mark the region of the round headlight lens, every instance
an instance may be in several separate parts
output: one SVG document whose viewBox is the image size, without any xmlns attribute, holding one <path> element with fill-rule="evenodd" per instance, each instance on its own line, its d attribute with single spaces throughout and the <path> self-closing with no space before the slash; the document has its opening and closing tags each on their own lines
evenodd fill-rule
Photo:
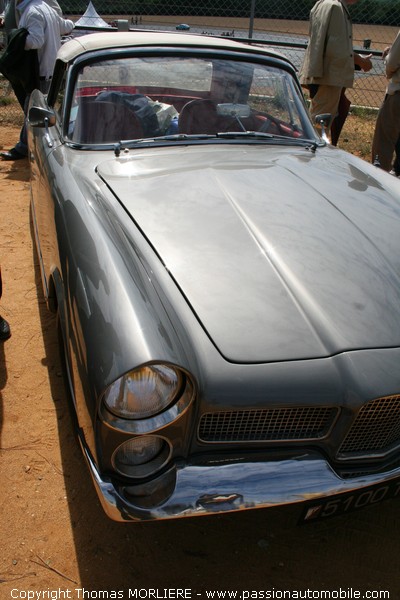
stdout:
<svg viewBox="0 0 400 600">
<path fill-rule="evenodd" d="M 180 373 L 172 367 L 163 365 L 149 365 L 128 373 L 112 384 L 107 390 L 104 397 L 105 404 L 113 413 L 120 417 L 132 419 L 140 419 L 155 415 L 171 404 L 180 388 L 182 377 Z"/>
<path fill-rule="evenodd" d="M 166 464 L 170 456 L 170 447 L 166 440 L 157 436 L 140 436 L 142 437 L 133 438 L 120 445 L 113 456 L 113 464 L 115 469 L 120 473 L 129 477 L 146 477 L 153 474 Z"/>
</svg>

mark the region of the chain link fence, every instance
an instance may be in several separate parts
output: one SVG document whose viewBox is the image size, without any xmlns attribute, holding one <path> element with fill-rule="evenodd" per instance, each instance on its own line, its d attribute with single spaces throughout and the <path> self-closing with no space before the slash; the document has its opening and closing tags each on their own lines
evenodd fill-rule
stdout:
<svg viewBox="0 0 400 600">
<path fill-rule="evenodd" d="M 143 29 L 175 30 L 181 26 L 183 30 L 210 36 L 227 36 L 268 46 L 277 49 L 289 58 L 298 69 L 301 65 L 308 38 L 308 25 L 309 13 L 316 0 L 229 0 L 193 2 L 174 0 L 168 3 L 157 0 L 94 0 L 88 4 L 88 0 L 58 0 L 64 13 L 77 23 L 76 30 L 89 31 L 98 26 L 98 16 L 102 19 L 107 31 L 110 27 L 134 30 Z M 347 93 L 353 105 L 372 108 L 378 108 L 384 96 L 386 83 L 381 55 L 383 50 L 392 43 L 399 30 L 400 18 L 400 0 L 359 0 L 357 4 L 350 7 L 353 23 L 354 50 L 367 54 L 372 53 L 373 69 L 368 73 L 356 72 L 354 88 Z M 0 93 L 3 97 L 13 93 L 3 80 Z M 1 113 L 8 109 L 9 102 L 2 102 Z"/>
<path fill-rule="evenodd" d="M 191 32 L 219 36 L 230 36 L 245 40 L 249 39 L 278 49 L 292 60 L 297 68 L 301 66 L 308 37 L 308 25 L 309 13 L 316 0 L 229 0 L 193 2 L 174 0 L 168 4 L 157 0 L 93 0 L 95 10 L 107 21 L 127 20 L 131 29 L 143 28 L 172 30 L 181 24 L 189 25 Z M 400 2 L 396 0 L 359 0 L 357 4 L 350 6 L 353 23 L 354 48 L 359 52 L 372 53 L 373 69 L 367 74 L 356 72 L 354 89 L 348 92 L 352 103 L 356 105 L 378 108 L 383 98 L 386 85 L 383 62 L 381 56 L 383 49 L 391 44 L 397 34 L 400 23 Z M 83 0 L 63 0 L 61 4 L 65 12 L 72 15 L 83 14 L 87 8 L 87 3 Z"/>
</svg>

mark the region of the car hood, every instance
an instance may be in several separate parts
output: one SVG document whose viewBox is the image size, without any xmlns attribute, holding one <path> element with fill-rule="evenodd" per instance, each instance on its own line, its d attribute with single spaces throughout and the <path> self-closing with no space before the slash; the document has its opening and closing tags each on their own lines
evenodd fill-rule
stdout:
<svg viewBox="0 0 400 600">
<path fill-rule="evenodd" d="M 252 363 L 325 357 L 348 350 L 400 346 L 400 182 L 361 160 L 329 146 L 313 152 L 305 149 L 238 145 L 208 146 L 147 150 L 101 163 L 96 170 L 123 205 L 160 257 L 213 343 L 228 361 Z"/>
</svg>

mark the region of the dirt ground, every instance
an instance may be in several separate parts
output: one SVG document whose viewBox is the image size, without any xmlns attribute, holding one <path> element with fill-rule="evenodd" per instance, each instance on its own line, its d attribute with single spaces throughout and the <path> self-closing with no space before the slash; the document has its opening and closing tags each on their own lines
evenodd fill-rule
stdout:
<svg viewBox="0 0 400 600">
<path fill-rule="evenodd" d="M 263 598 L 283 598 L 283 590 L 354 590 L 369 591 L 388 590 L 392 599 L 400 598 L 400 576 L 398 565 L 400 530 L 400 502 L 393 500 L 324 522 L 298 527 L 299 507 L 274 508 L 227 515 L 142 524 L 120 524 L 108 520 L 101 508 L 73 433 L 59 359 L 55 322 L 44 303 L 31 228 L 29 205 L 29 160 L 0 163 L 0 256 L 4 288 L 0 311 L 10 322 L 13 337 L 0 345 L 0 497 L 1 523 L 0 546 L 0 600 L 12 598 L 69 599 L 92 598 L 134 598 L 134 590 L 142 590 L 138 597 L 149 598 L 149 588 L 158 589 L 158 597 L 174 596 L 176 588 L 187 588 L 186 598 L 207 598 L 206 590 L 254 590 L 264 593 Z M 0 149 L 11 147 L 17 139 L 19 129 L 0 127 Z M 355 598 L 359 596 L 334 596 Z"/>
</svg>

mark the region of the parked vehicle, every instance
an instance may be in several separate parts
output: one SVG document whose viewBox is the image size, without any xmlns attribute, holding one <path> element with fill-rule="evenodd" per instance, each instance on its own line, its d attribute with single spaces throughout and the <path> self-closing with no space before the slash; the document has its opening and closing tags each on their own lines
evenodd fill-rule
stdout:
<svg viewBox="0 0 400 600">
<path fill-rule="evenodd" d="M 398 180 L 367 163 L 324 142 L 313 128 L 293 65 L 281 55 L 267 49 L 227 39 L 154 32 L 108 33 L 87 35 L 65 43 L 59 53 L 48 97 L 37 90 L 30 96 L 29 127 L 33 221 L 46 301 L 58 318 L 81 447 L 103 506 L 110 518 L 124 521 L 174 518 L 298 503 L 305 520 L 332 516 L 398 494 L 400 482 L 400 189 Z"/>
</svg>

